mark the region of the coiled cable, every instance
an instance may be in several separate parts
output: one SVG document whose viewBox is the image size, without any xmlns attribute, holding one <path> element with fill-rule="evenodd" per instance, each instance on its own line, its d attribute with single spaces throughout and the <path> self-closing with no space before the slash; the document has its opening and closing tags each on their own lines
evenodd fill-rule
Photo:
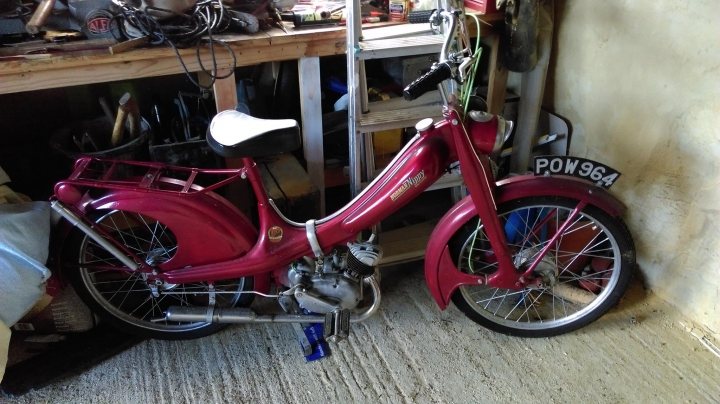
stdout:
<svg viewBox="0 0 720 404">
<path fill-rule="evenodd" d="M 223 32 L 234 26 L 244 28 L 248 26 L 233 11 L 226 8 L 220 0 L 201 0 L 197 2 L 190 13 L 182 14 L 166 9 L 148 6 L 143 9 L 132 6 L 121 0 L 113 0 L 119 9 L 113 20 L 118 32 L 128 39 L 146 37 L 151 45 L 166 45 L 172 48 L 188 79 L 204 93 L 208 92 L 216 81 L 230 77 L 235 71 L 222 75 L 217 75 L 218 69 L 215 45 L 218 44 L 227 50 L 232 59 L 232 67 L 236 65 L 237 59 L 233 50 L 227 43 L 213 39 L 213 35 Z M 196 58 L 201 70 L 211 78 L 208 85 L 201 84 L 193 77 L 181 55 L 179 49 L 194 47 L 196 48 Z M 202 62 L 201 50 L 205 46 L 209 46 L 212 64 L 208 69 Z M 155 18 L 152 14 L 169 15 L 173 16 L 162 22 Z"/>
</svg>

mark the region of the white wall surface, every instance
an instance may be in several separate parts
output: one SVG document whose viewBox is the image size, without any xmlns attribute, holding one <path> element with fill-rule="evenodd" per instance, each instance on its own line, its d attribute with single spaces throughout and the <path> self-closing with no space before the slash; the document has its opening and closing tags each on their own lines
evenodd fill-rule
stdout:
<svg viewBox="0 0 720 404">
<path fill-rule="evenodd" d="M 573 126 L 571 154 L 608 163 L 624 174 L 612 189 L 629 207 L 626 219 L 637 244 L 639 266 L 647 285 L 658 295 L 678 307 L 690 318 L 705 325 L 715 333 L 720 331 L 720 0 L 556 0 L 556 11 L 554 52 L 545 100 L 556 113 L 569 119 Z"/>
</svg>

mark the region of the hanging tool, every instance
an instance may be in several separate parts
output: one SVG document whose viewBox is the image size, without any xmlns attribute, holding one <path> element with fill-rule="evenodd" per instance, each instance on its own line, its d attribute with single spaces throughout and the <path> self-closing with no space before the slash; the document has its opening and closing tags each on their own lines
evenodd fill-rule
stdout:
<svg viewBox="0 0 720 404">
<path fill-rule="evenodd" d="M 269 13 L 272 20 L 274 24 L 278 27 L 283 30 L 283 32 L 287 34 L 288 32 L 283 22 L 282 16 L 279 10 L 275 7 L 268 7 L 270 8 Z"/>
<path fill-rule="evenodd" d="M 25 27 L 27 32 L 34 35 L 39 33 L 41 27 L 43 27 L 51 13 L 55 5 L 55 0 L 42 0 L 36 9 L 31 18 L 28 22 Z"/>
</svg>

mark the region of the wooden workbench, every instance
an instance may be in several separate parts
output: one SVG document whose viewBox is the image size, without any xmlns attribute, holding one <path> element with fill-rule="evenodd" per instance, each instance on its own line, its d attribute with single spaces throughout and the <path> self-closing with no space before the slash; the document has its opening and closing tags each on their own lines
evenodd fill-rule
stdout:
<svg viewBox="0 0 720 404">
<path fill-rule="evenodd" d="M 148 47 L 112 55 L 105 51 L 72 52 L 42 59 L 0 61 L 0 94 L 140 78 L 163 76 L 184 73 L 174 51 L 168 47 Z M 317 57 L 345 53 L 345 40 L 344 29 L 337 27 L 329 27 L 310 30 L 292 30 L 287 34 L 276 28 L 250 35 L 223 35 L 216 38 L 229 42 L 237 58 L 237 66 L 255 65 L 263 62 L 299 59 L 306 57 Z M 189 71 L 194 72 L 202 71 L 195 56 L 195 48 L 179 50 Z M 222 47 L 216 46 L 216 52 L 218 67 L 225 70 L 233 67 L 230 55 Z M 201 52 L 203 63 L 206 67 L 211 66 L 211 55 L 207 48 Z"/>
<path fill-rule="evenodd" d="M 218 111 L 236 108 L 237 100 L 234 67 L 253 65 L 265 62 L 298 60 L 301 111 L 304 152 L 309 174 L 320 191 L 324 194 L 324 160 L 322 144 L 321 99 L 320 57 L 344 54 L 346 45 L 345 27 L 331 26 L 327 27 L 295 29 L 288 26 L 288 34 L 276 28 L 250 35 L 226 35 L 217 37 L 230 45 L 236 55 L 236 66 L 233 66 L 231 55 L 220 46 L 216 46 L 217 76 L 229 75 L 225 79 L 217 80 L 214 85 L 215 98 Z M 0 94 L 16 93 L 44 89 L 180 74 L 184 71 L 173 50 L 165 47 L 154 47 L 133 50 L 113 55 L 106 51 L 76 52 L 36 59 L 22 59 L 0 60 Z M 504 94 L 505 78 L 498 62 L 497 35 L 493 35 L 488 25 L 481 28 L 481 36 L 488 36 L 492 51 L 490 64 L 491 74 L 488 100 L 492 111 L 499 111 L 498 101 Z M 182 49 L 180 53 L 189 72 L 201 72 L 202 68 L 197 60 L 195 49 Z M 207 48 L 200 52 L 202 62 L 206 69 L 211 66 L 212 56 Z M 497 21 L 495 17 L 483 17 L 484 21 Z"/>
</svg>

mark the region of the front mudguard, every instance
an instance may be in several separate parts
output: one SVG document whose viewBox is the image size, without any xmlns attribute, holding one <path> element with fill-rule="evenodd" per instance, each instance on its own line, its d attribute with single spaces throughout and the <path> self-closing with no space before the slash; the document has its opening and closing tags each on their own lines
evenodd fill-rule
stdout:
<svg viewBox="0 0 720 404">
<path fill-rule="evenodd" d="M 441 218 L 430 237 L 425 256 L 425 277 L 430 292 L 440 308 L 444 310 L 449 304 L 452 295 L 458 286 L 465 284 L 476 284 L 484 282 L 484 278 L 463 273 L 458 270 L 449 252 L 449 244 L 454 235 L 470 220 L 478 215 L 470 195 L 459 202 Z M 540 196 L 554 196 L 565 197 L 583 201 L 604 211 L 614 217 L 622 215 L 626 208 L 620 201 L 605 190 L 587 182 L 567 177 L 541 177 L 529 175 L 521 175 L 497 182 L 495 200 L 497 205 L 520 198 Z"/>
</svg>

